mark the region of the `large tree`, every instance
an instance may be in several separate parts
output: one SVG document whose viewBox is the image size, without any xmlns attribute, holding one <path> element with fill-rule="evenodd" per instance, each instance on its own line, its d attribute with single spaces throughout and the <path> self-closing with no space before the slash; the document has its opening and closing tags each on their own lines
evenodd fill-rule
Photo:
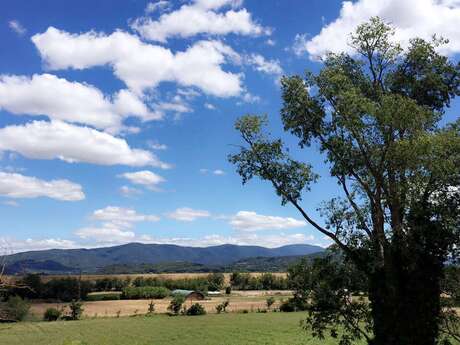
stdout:
<svg viewBox="0 0 460 345">
<path fill-rule="evenodd" d="M 301 206 L 302 196 L 318 178 L 308 160 L 298 161 L 291 158 L 282 141 L 271 139 L 264 129 L 266 117 L 248 115 L 238 119 L 236 126 L 244 141 L 241 151 L 229 157 L 245 183 L 254 176 L 271 182 L 283 205 L 291 203 L 312 226 L 335 242 L 343 254 L 368 279 L 369 319 L 356 314 L 351 310 L 337 318 L 325 318 L 319 307 L 311 309 L 310 326 L 318 334 L 335 322 L 347 321 L 347 329 L 355 329 L 353 336 L 343 335 L 343 344 L 363 335 L 372 345 L 434 345 L 439 339 L 444 321 L 440 298 L 443 267 L 460 245 L 460 119 L 448 124 L 443 116 L 452 99 L 460 93 L 460 67 L 437 51 L 446 40 L 434 37 L 432 41 L 413 39 L 404 50 L 394 39 L 394 29 L 378 18 L 374 18 L 362 25 L 349 37 L 355 54 L 329 54 L 323 60 L 323 67 L 317 75 L 283 77 L 281 82 L 284 105 L 281 114 L 284 130 L 296 136 L 302 149 L 315 143 L 326 158 L 332 177 L 336 179 L 343 195 L 322 204 L 323 220 L 314 219 L 311 213 Z M 354 310 L 364 310 L 362 303 Z M 358 330 L 364 322 L 369 327 Z"/>
</svg>

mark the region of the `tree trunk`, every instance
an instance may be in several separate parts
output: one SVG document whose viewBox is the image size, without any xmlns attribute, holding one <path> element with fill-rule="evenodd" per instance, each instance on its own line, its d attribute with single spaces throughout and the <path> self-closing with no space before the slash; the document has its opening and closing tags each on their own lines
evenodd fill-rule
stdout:
<svg viewBox="0 0 460 345">
<path fill-rule="evenodd" d="M 442 274 L 442 262 L 428 253 L 405 252 L 412 258 L 400 254 L 399 250 L 390 250 L 390 254 L 386 254 L 385 267 L 376 271 L 370 278 L 370 289 L 369 293 L 370 301 L 372 307 L 374 338 L 369 344 L 374 345 L 436 345 L 439 329 L 438 325 L 440 310 L 440 281 Z"/>
</svg>

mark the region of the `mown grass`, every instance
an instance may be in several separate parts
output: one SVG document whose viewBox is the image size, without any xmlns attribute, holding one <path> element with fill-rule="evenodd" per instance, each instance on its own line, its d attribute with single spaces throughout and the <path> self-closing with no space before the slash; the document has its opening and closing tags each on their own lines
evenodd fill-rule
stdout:
<svg viewBox="0 0 460 345">
<path fill-rule="evenodd" d="M 183 316 L 171 317 L 164 315 L 156 315 L 152 317 L 133 317 L 90 319 L 79 321 L 39 322 L 28 322 L 5 325 L 0 325 L 0 344 L 17 345 L 51 345 L 74 344 L 101 345 L 160 345 L 164 344 L 195 345 L 292 345 L 322 344 L 329 345 L 336 343 L 330 340 L 321 341 L 317 339 L 313 339 L 299 327 L 299 322 L 305 317 L 305 313 L 254 313 L 244 314 L 230 313 L 190 317 Z"/>
</svg>

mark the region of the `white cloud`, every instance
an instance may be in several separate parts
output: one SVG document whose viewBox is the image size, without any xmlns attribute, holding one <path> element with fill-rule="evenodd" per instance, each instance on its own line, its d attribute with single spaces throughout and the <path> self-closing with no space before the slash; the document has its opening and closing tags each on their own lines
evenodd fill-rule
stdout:
<svg viewBox="0 0 460 345">
<path fill-rule="evenodd" d="M 252 65 L 255 70 L 264 73 L 268 74 L 273 75 L 279 78 L 283 74 L 283 70 L 280 64 L 279 60 L 266 60 L 262 55 L 258 54 L 250 54 L 247 58 L 249 64 Z"/>
<path fill-rule="evenodd" d="M 2 204 L 8 206 L 14 207 L 18 207 L 19 205 L 19 203 L 13 200 L 5 200 L 7 201 L 3 201 Z"/>
<path fill-rule="evenodd" d="M 148 236 L 144 236 L 140 241 L 145 243 L 174 244 L 184 246 L 203 247 L 227 244 L 242 245 L 254 245 L 272 248 L 293 244 L 312 244 L 315 239 L 314 236 L 301 233 L 290 234 L 284 233 L 266 235 L 262 235 L 253 233 L 242 232 L 237 234 L 228 236 L 216 234 L 207 235 L 201 238 L 188 238 L 178 237 L 160 238 Z"/>
<path fill-rule="evenodd" d="M 158 0 L 160 1 L 152 2 L 148 3 L 145 10 L 146 13 L 149 14 L 156 12 L 163 12 L 169 10 L 171 6 L 170 2 L 165 0 Z"/>
<path fill-rule="evenodd" d="M 135 184 L 142 185 L 151 190 L 157 190 L 157 185 L 165 181 L 164 178 L 152 172 L 147 170 L 132 172 L 128 173 L 124 173 L 118 176 L 128 179 L 131 183 Z"/>
<path fill-rule="evenodd" d="M 224 171 L 220 169 L 217 169 L 213 171 L 213 174 L 216 175 L 224 175 L 225 173 Z"/>
<path fill-rule="evenodd" d="M 130 187 L 125 185 L 121 187 L 120 186 L 119 192 L 125 197 L 134 197 L 134 196 L 142 194 L 142 191 L 136 188 Z"/>
<path fill-rule="evenodd" d="M 36 74 L 31 77 L 10 75 L 0 75 L 0 108 L 17 115 L 47 116 L 51 119 L 62 120 L 71 123 L 77 123 L 90 125 L 100 129 L 104 129 L 110 132 L 117 132 L 123 129 L 122 122 L 124 118 L 131 116 L 137 117 L 144 121 L 162 119 L 162 113 L 150 111 L 140 98 L 128 90 L 121 90 L 113 96 L 113 101 L 92 85 L 68 81 L 50 74 Z"/>
<path fill-rule="evenodd" d="M 235 10 L 243 2 L 231 0 L 205 1 L 199 0 L 189 4 L 184 4 L 178 10 L 168 13 L 162 14 L 158 20 L 153 20 L 148 17 L 142 17 L 135 20 L 131 23 L 132 28 L 145 38 L 153 41 L 166 42 L 169 37 L 178 37 L 185 38 L 194 36 L 198 34 L 223 35 L 232 33 L 242 35 L 251 35 L 255 36 L 265 34 L 270 34 L 270 30 L 265 28 L 254 22 L 249 12 L 245 8 Z M 224 12 L 218 12 L 223 6 L 233 5 L 234 8 Z"/>
<path fill-rule="evenodd" d="M 260 97 L 256 95 L 252 95 L 251 93 L 247 92 L 242 97 L 243 102 L 248 103 L 257 103 L 261 101 Z M 236 103 L 239 105 L 241 105 L 241 103 Z"/>
<path fill-rule="evenodd" d="M 95 241 L 99 243 L 110 244 L 131 242 L 137 239 L 135 232 L 131 229 L 135 223 L 142 222 L 155 222 L 160 220 L 159 216 L 140 214 L 135 209 L 112 206 L 107 206 L 106 208 L 95 210 L 91 216 L 91 219 L 100 223 L 100 225 L 94 226 L 84 227 L 75 231 L 75 235 L 83 239 L 88 240 Z"/>
<path fill-rule="evenodd" d="M 29 198 L 46 197 L 58 200 L 67 201 L 77 201 L 85 199 L 85 194 L 83 193 L 81 185 L 69 181 L 64 179 L 47 181 L 39 179 L 35 177 L 27 176 L 16 173 L 8 173 L 0 171 L 0 195 L 12 198 Z"/>
<path fill-rule="evenodd" d="M 26 32 L 27 31 L 25 27 L 17 20 L 10 20 L 8 23 L 9 26 L 11 30 L 12 30 L 17 34 L 20 36 L 24 35 Z"/>
<path fill-rule="evenodd" d="M 166 144 L 161 144 L 155 141 L 148 141 L 147 143 L 150 148 L 154 150 L 167 150 L 167 148 L 168 148 Z"/>
<path fill-rule="evenodd" d="M 299 36 L 297 40 L 297 52 L 305 51 L 309 53 L 312 58 L 321 57 L 328 51 L 337 52 L 341 51 L 352 52 L 352 48 L 348 45 L 350 32 L 354 31 L 356 26 L 366 21 L 373 16 L 378 16 L 394 25 L 396 29 L 395 39 L 406 45 L 411 38 L 418 37 L 430 40 L 434 33 L 450 40 L 449 44 L 441 48 L 441 52 L 447 54 L 454 54 L 460 52 L 460 28 L 458 24 L 460 20 L 460 2 L 455 0 L 387 0 L 383 1 L 365 0 L 359 0 L 354 2 L 348 1 L 343 1 L 339 17 L 331 23 L 323 27 L 320 33 L 307 41 L 305 36 Z"/>
<path fill-rule="evenodd" d="M 53 27 L 49 27 L 46 32 L 34 35 L 32 39 L 48 68 L 54 70 L 71 68 L 78 69 L 84 69 L 96 66 L 107 65 L 112 66 L 115 75 L 125 83 L 135 94 L 141 94 L 144 90 L 156 87 L 162 82 L 175 82 L 182 86 L 189 87 L 196 87 L 206 93 L 220 97 L 238 96 L 242 92 L 241 75 L 223 70 L 222 65 L 236 60 L 239 56 L 230 47 L 218 41 L 201 41 L 197 42 L 185 50 L 175 53 L 168 49 L 160 46 L 144 43 L 137 36 L 121 31 L 117 31 L 109 35 L 93 32 L 74 34 L 59 30 Z"/>
<path fill-rule="evenodd" d="M 103 227 L 87 227 L 79 229 L 75 232 L 76 235 L 83 239 L 94 241 L 99 243 L 110 244 L 114 244 L 125 243 L 133 241 L 136 235 L 133 231 L 120 229 L 111 227 Z"/>
<path fill-rule="evenodd" d="M 178 208 L 173 212 L 166 214 L 167 217 L 173 219 L 180 221 L 184 221 L 188 222 L 196 220 L 196 219 L 210 217 L 211 215 L 208 211 L 204 210 L 196 210 L 191 208 L 185 207 L 181 208 Z"/>
<path fill-rule="evenodd" d="M 135 209 L 112 206 L 107 206 L 106 208 L 100 209 L 94 211 L 91 217 L 94 220 L 103 222 L 106 224 L 108 223 L 114 226 L 122 228 L 132 228 L 133 223 L 140 222 L 153 222 L 161 220 L 158 216 L 154 215 L 146 215 L 138 213 Z"/>
<path fill-rule="evenodd" d="M 215 110 L 216 108 L 213 104 L 207 103 L 206 104 L 205 102 L 204 107 L 210 110 Z"/>
<path fill-rule="evenodd" d="M 151 152 L 144 150 L 131 148 L 125 140 L 87 127 L 80 127 L 58 121 L 47 122 L 43 121 L 34 121 L 25 125 L 12 125 L 0 129 L 0 151 L 13 151 L 32 159 L 58 159 L 68 162 L 81 162 L 104 165 L 114 165 L 118 164 L 132 166 L 145 166 L 149 165 L 166 169 L 171 166 L 161 161 Z"/>
<path fill-rule="evenodd" d="M 270 230 L 268 229 L 287 229 L 291 228 L 302 227 L 307 224 L 303 221 L 288 217 L 283 217 L 260 215 L 255 212 L 247 211 L 240 211 L 230 219 L 230 225 L 238 230 L 245 231 Z"/>
<path fill-rule="evenodd" d="M 79 247 L 78 244 L 71 240 L 61 239 L 57 238 L 39 239 L 35 239 L 29 238 L 25 240 L 16 240 L 8 238 L 0 238 L 0 249 L 2 246 L 2 241 L 4 244 L 8 251 L 12 253 L 28 251 L 42 250 L 51 249 L 71 249 Z"/>
</svg>

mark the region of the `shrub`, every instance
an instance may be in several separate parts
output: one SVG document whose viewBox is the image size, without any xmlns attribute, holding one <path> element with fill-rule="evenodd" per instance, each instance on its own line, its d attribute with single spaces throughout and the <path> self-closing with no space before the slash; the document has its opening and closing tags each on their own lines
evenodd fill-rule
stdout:
<svg viewBox="0 0 460 345">
<path fill-rule="evenodd" d="M 43 318 L 46 321 L 57 321 L 61 316 L 61 311 L 55 308 L 47 308 L 45 312 Z"/>
<path fill-rule="evenodd" d="M 143 287 L 130 287 L 124 288 L 122 294 L 122 298 L 127 299 L 161 299 L 166 297 L 170 295 L 170 290 L 164 287 L 141 286 Z"/>
<path fill-rule="evenodd" d="M 227 295 L 231 294 L 231 290 L 232 290 L 231 286 L 227 286 L 225 290 L 225 292 Z"/>
<path fill-rule="evenodd" d="M 151 300 L 148 306 L 148 310 L 147 314 L 153 314 L 155 311 L 155 305 L 153 301 L 154 300 Z"/>
<path fill-rule="evenodd" d="M 270 310 L 270 309 L 275 302 L 275 298 L 273 297 L 268 297 L 266 300 L 266 304 L 268 309 Z"/>
<path fill-rule="evenodd" d="M 182 305 L 185 301 L 185 300 L 184 296 L 180 295 L 174 295 L 173 299 L 171 301 L 169 307 L 168 305 L 168 310 L 170 310 L 173 314 L 178 315 L 181 309 Z"/>
<path fill-rule="evenodd" d="M 21 321 L 27 316 L 30 308 L 30 304 L 25 300 L 18 296 L 11 296 L 6 303 L 6 313 L 8 317 L 12 320 Z"/>
<path fill-rule="evenodd" d="M 198 303 L 196 303 L 192 305 L 186 311 L 186 315 L 194 316 L 197 315 L 205 315 L 206 313 L 206 311 L 202 305 Z"/>
<path fill-rule="evenodd" d="M 207 279 L 209 284 L 207 288 L 211 291 L 218 291 L 221 289 L 222 289 L 225 279 L 224 275 L 221 273 L 212 273 L 210 274 L 209 274 Z"/>
<path fill-rule="evenodd" d="M 216 306 L 216 310 L 219 315 L 222 312 L 226 312 L 226 308 L 228 307 L 230 302 L 228 301 L 230 300 L 227 300 L 222 303 Z"/>
<path fill-rule="evenodd" d="M 70 310 L 70 313 L 69 318 L 72 320 L 79 320 L 83 312 L 82 303 L 78 301 L 73 300 L 70 304 L 69 306 Z"/>
</svg>

